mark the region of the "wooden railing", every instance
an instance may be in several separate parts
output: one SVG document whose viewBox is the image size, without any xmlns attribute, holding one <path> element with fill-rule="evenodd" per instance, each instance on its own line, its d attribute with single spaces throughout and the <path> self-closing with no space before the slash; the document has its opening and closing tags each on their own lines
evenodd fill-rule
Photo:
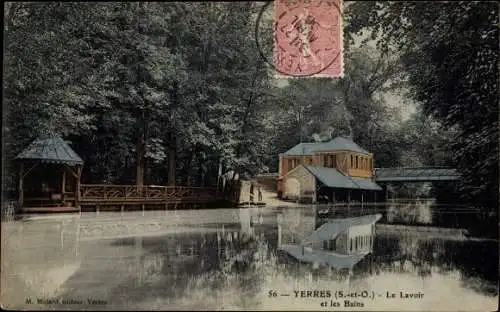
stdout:
<svg viewBox="0 0 500 312">
<path fill-rule="evenodd" d="M 130 185 L 82 184 L 80 187 L 80 201 L 91 201 L 95 200 L 112 201 L 133 201 L 137 200 L 174 202 L 188 199 L 193 200 L 208 201 L 218 199 L 217 188 L 197 187 L 171 186 L 163 186 L 143 185 L 145 186 Z"/>
</svg>

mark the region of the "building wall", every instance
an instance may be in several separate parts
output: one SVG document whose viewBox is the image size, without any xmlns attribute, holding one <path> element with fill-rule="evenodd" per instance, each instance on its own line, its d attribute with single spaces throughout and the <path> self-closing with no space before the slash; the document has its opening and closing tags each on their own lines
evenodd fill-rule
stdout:
<svg viewBox="0 0 500 312">
<path fill-rule="evenodd" d="M 373 169 L 373 154 L 369 154 L 357 153 L 349 151 L 324 151 L 320 152 L 314 153 L 313 158 L 313 165 L 319 167 L 330 167 L 335 168 L 347 175 L 355 177 L 362 177 L 371 178 Z M 327 158 L 333 156 L 334 156 L 335 160 L 334 164 Z"/>
<path fill-rule="evenodd" d="M 279 177 L 286 175 L 289 172 L 295 168 L 302 164 L 308 164 L 312 165 L 313 163 L 313 157 L 312 155 L 306 156 L 296 156 L 280 155 L 279 158 Z"/>
<path fill-rule="evenodd" d="M 358 177 L 371 178 L 373 170 L 373 154 L 366 154 L 350 152 L 347 155 L 348 170 L 346 170 L 348 175 L 354 177 Z"/>
<path fill-rule="evenodd" d="M 347 254 L 348 254 L 348 249 L 347 240 L 348 234 L 346 231 L 341 233 L 337 236 L 336 248 L 337 246 L 336 250 L 338 253 Z"/>
<path fill-rule="evenodd" d="M 337 161 L 337 169 L 343 173 L 347 175 L 349 166 L 348 157 L 349 152 L 342 152 L 341 154 L 340 152 Z"/>
<path fill-rule="evenodd" d="M 317 167 L 321 167 L 338 168 L 342 165 L 343 155 L 344 157 L 345 152 L 331 151 L 327 151 L 329 152 L 320 152 L 314 153 L 313 158 L 313 165 Z"/>
<path fill-rule="evenodd" d="M 301 166 L 291 171 L 284 177 L 282 182 L 283 186 L 283 197 L 288 199 L 307 198 L 313 198 L 316 186 L 316 182 L 314 177 L 305 167 Z M 296 183 L 300 184 L 298 190 L 296 188 Z"/>
<path fill-rule="evenodd" d="M 333 251 L 340 254 L 347 254 L 347 234 L 346 230 L 330 240 L 322 241 L 316 241 L 311 243 L 311 248 L 319 250 L 320 249 L 325 249 L 329 251 Z"/>
</svg>

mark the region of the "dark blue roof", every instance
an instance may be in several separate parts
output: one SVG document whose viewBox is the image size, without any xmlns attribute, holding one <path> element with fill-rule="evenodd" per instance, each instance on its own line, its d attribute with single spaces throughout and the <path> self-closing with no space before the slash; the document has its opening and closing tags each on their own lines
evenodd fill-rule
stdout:
<svg viewBox="0 0 500 312">
<path fill-rule="evenodd" d="M 370 153 L 358 145 L 350 139 L 345 137 L 337 137 L 330 141 L 326 142 L 304 143 L 300 143 L 284 153 L 284 155 L 293 155 L 298 156 L 307 155 L 311 155 L 315 152 L 325 151 L 332 150 L 344 150 L 368 154 Z"/>
<path fill-rule="evenodd" d="M 308 171 L 324 184 L 329 187 L 340 188 L 344 188 L 355 189 L 359 186 L 350 178 L 339 171 L 333 168 L 319 167 L 315 167 L 308 165 L 304 165 Z"/>
<path fill-rule="evenodd" d="M 16 159 L 31 160 L 38 160 L 44 163 L 55 163 L 71 165 L 83 165 L 83 161 L 76 152 L 73 151 L 67 142 L 57 135 L 45 138 L 40 138 L 34 141 L 24 150 L 16 156 Z"/>
<path fill-rule="evenodd" d="M 379 191 L 383 189 L 369 178 L 351 177 L 350 177 L 359 187 L 360 189 L 369 190 L 377 190 Z"/>
<path fill-rule="evenodd" d="M 382 188 L 375 183 L 369 178 L 365 178 L 351 177 L 345 175 L 337 169 L 325 167 L 315 167 L 308 165 L 303 165 L 309 172 L 317 178 L 320 182 L 329 187 L 338 188 L 354 189 L 369 190 L 382 190 Z"/>
</svg>

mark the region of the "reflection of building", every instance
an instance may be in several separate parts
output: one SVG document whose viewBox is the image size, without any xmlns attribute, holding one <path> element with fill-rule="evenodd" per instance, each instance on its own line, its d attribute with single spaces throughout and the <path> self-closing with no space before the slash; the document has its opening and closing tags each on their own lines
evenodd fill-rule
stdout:
<svg viewBox="0 0 500 312">
<path fill-rule="evenodd" d="M 353 200 L 362 202 L 367 200 L 376 201 L 376 192 L 382 190 L 377 184 L 372 181 L 373 159 L 373 154 L 365 150 L 348 138 L 338 137 L 328 142 L 308 143 L 301 143 L 284 153 L 279 155 L 279 176 L 277 180 L 278 197 L 293 199 L 305 199 L 315 202 L 321 200 L 332 202 L 349 202 Z"/>
<path fill-rule="evenodd" d="M 373 246 L 375 231 L 375 223 L 382 218 L 380 214 L 359 217 L 338 219 L 331 219 L 301 239 L 296 243 L 291 243 L 280 241 L 280 249 L 285 251 L 290 255 L 300 261 L 318 264 L 322 264 L 340 269 L 350 269 L 368 254 L 373 252 Z M 281 219 L 279 225 L 280 231 L 284 219 Z"/>
</svg>

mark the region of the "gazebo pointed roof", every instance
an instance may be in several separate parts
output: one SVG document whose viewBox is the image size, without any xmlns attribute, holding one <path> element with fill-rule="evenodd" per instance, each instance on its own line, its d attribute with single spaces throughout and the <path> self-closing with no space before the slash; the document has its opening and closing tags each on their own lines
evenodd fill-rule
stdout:
<svg viewBox="0 0 500 312">
<path fill-rule="evenodd" d="M 68 141 L 63 140 L 60 136 L 54 135 L 49 136 L 41 137 L 32 142 L 28 147 L 16 156 L 16 159 L 25 160 L 37 160 L 43 163 L 49 163 L 64 164 L 73 166 L 78 165 L 83 165 L 83 159 L 69 146 Z"/>
</svg>

